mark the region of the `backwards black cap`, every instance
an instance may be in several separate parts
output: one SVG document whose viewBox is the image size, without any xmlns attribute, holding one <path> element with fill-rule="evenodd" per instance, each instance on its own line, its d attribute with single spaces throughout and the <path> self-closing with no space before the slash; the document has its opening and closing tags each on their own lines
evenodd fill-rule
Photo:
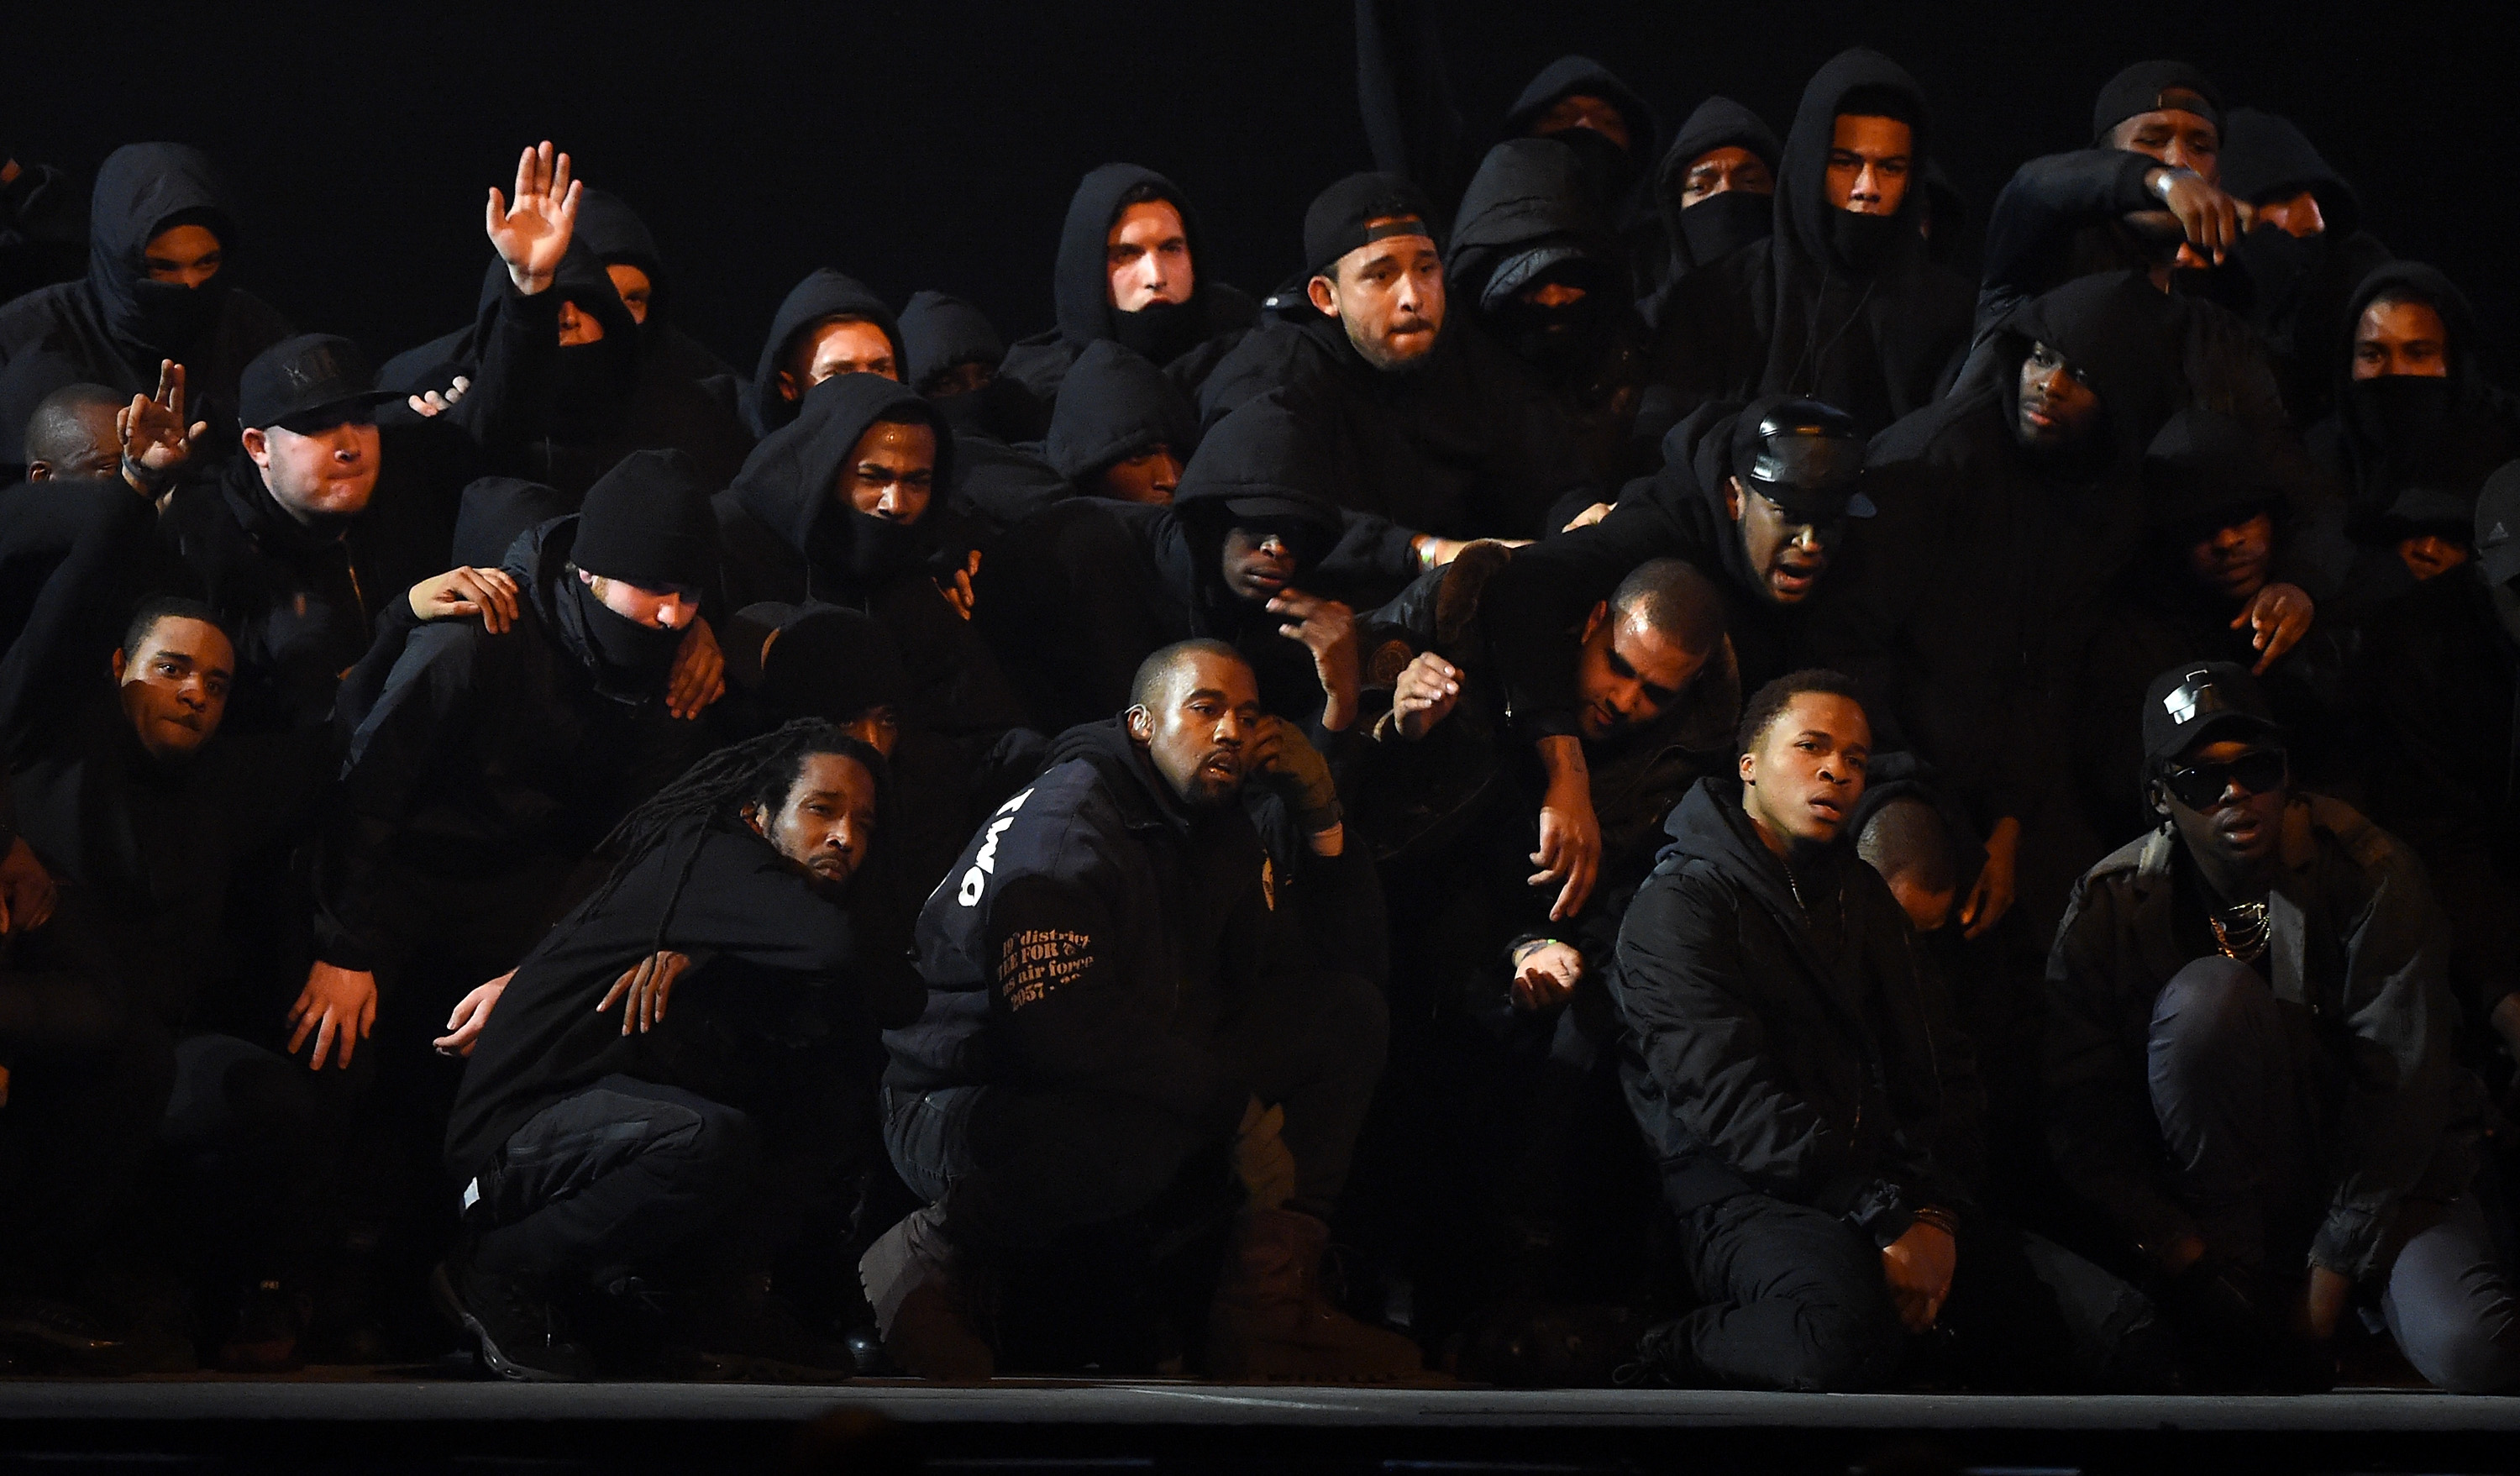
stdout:
<svg viewBox="0 0 2520 1476">
<path fill-rule="evenodd" d="M 2173 761 L 2215 735 L 2279 737 L 2283 731 L 2256 679 L 2245 666 L 2229 661 L 2209 661 L 2174 667 L 2156 677 L 2148 687 L 2141 714 L 2142 746 L 2148 762 Z"/>
<path fill-rule="evenodd" d="M 2487 478 L 2477 498 L 2474 514 L 2474 548 L 2481 573 L 2489 585 L 2508 585 L 2520 577 L 2520 461 L 2505 464 Z"/>
<path fill-rule="evenodd" d="M 2155 111 L 2182 110 L 2204 117 L 2220 130 L 2225 119 L 2221 92 L 2200 68 L 2173 59 L 2135 63 L 2110 79 L 2098 92 L 2092 115 L 2092 136 L 2096 144 L 2125 119 Z"/>
<path fill-rule="evenodd" d="M 273 345 L 250 361 L 240 376 L 239 424 L 247 428 L 265 428 L 288 422 L 321 419 L 316 413 L 339 411 L 327 424 L 367 417 L 372 406 L 398 398 L 394 392 L 376 390 L 373 371 L 357 345 L 345 337 L 328 335 L 299 335 Z"/>
<path fill-rule="evenodd" d="M 570 559 L 583 571 L 652 590 L 701 588 L 714 580 L 717 562 L 716 527 L 707 490 L 690 457 L 678 449 L 633 451 L 594 483 L 586 495 Z"/>
<path fill-rule="evenodd" d="M 1792 514 L 1818 521 L 1872 516 L 1876 508 L 1857 487 L 1865 457 L 1865 442 L 1850 415 L 1815 400 L 1773 394 L 1751 402 L 1735 417 L 1731 441 L 1731 465 L 1733 474 Z"/>
<path fill-rule="evenodd" d="M 1304 228 L 1304 246 L 1308 269 L 1315 274 L 1327 274 L 1343 255 L 1379 239 L 1397 235 L 1436 236 L 1432 207 L 1423 192 L 1408 180 L 1395 174 L 1364 172 L 1349 175 L 1321 192 L 1307 209 Z"/>
</svg>

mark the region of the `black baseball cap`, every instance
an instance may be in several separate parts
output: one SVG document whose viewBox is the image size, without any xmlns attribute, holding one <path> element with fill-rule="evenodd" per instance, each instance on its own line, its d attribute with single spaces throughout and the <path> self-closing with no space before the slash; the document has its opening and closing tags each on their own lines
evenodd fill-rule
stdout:
<svg viewBox="0 0 2520 1476">
<path fill-rule="evenodd" d="M 2503 465 L 2486 479 L 2475 504 L 2473 547 L 2480 570 L 2489 585 L 2508 585 L 2520 577 L 2520 460 Z"/>
<path fill-rule="evenodd" d="M 2255 677 L 2244 665 L 2227 661 L 2185 663 L 2159 674 L 2148 687 L 2142 710 L 2142 742 L 2147 763 L 2173 761 L 2215 736 L 2233 738 L 2253 737 L 2280 738 L 2284 733 Z"/>
<path fill-rule="evenodd" d="M 248 362 L 240 379 L 238 424 L 251 429 L 301 422 L 308 429 L 369 418 L 374 406 L 399 398 L 395 392 L 377 390 L 373 371 L 355 343 L 344 337 L 329 335 L 299 335 L 273 345 Z"/>
<path fill-rule="evenodd" d="M 1776 394 L 1751 402 L 1735 418 L 1731 439 L 1731 466 L 1734 475 L 1795 515 L 1817 522 L 1874 515 L 1875 507 L 1858 488 L 1867 447 L 1850 415 L 1819 401 Z"/>
</svg>

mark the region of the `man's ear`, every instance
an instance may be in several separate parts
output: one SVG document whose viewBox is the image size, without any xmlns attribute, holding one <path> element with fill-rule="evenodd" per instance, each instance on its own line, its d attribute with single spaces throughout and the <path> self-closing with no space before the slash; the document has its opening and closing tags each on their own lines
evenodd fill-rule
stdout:
<svg viewBox="0 0 2520 1476">
<path fill-rule="evenodd" d="M 1746 786 L 1755 784 L 1754 772 L 1756 765 L 1754 754 L 1745 752 L 1738 756 L 1737 766 L 1739 778 Z"/>
<path fill-rule="evenodd" d="M 1724 480 L 1723 486 L 1726 509 L 1729 517 L 1737 523 L 1742 519 L 1745 502 L 1743 491 L 1737 475 L 1728 474 Z"/>
<path fill-rule="evenodd" d="M 260 427 L 246 427 L 241 431 L 240 444 L 249 459 L 258 467 L 267 469 L 269 464 L 269 448 L 267 431 Z"/>
<path fill-rule="evenodd" d="M 1124 714 L 1124 723 L 1133 741 L 1142 744 L 1150 743 L 1152 736 L 1152 716 L 1148 708 L 1141 704 L 1131 706 Z"/>
<path fill-rule="evenodd" d="M 53 479 L 55 474 L 54 469 L 49 462 L 39 459 L 29 461 L 26 468 L 25 477 L 29 483 Z"/>
<path fill-rule="evenodd" d="M 1338 312 L 1336 290 L 1334 282 L 1329 276 L 1316 275 L 1308 281 L 1306 291 L 1308 298 L 1318 311 L 1327 316 L 1337 316 Z"/>
<path fill-rule="evenodd" d="M 767 838 L 766 828 L 758 804 L 747 802 L 739 812 L 745 825 L 757 835 Z"/>
<path fill-rule="evenodd" d="M 800 393 L 797 381 L 797 377 L 790 372 L 783 369 L 776 373 L 776 387 L 783 398 L 790 402 L 799 401 Z"/>
<path fill-rule="evenodd" d="M 111 667 L 114 681 L 118 686 L 122 683 L 127 665 L 126 652 L 118 647 L 112 653 L 111 659 Z"/>
<path fill-rule="evenodd" d="M 1602 627 L 1609 617 L 1609 608 L 1607 601 L 1598 603 L 1587 616 L 1579 638 L 1579 644 L 1589 643 Z"/>
</svg>

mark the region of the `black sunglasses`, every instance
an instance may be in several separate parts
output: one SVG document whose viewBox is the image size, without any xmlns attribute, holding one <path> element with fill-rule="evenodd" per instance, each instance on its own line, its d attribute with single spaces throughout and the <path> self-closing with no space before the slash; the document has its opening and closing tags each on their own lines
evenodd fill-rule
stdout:
<svg viewBox="0 0 2520 1476">
<path fill-rule="evenodd" d="M 2184 806 L 2201 812 L 2215 807 L 2228 788 L 2235 785 L 2248 794 L 2263 794 L 2284 783 L 2288 762 L 2286 751 L 2278 748 L 2264 748 L 2247 751 L 2228 761 L 2199 763 L 2165 771 L 2160 779 L 2166 789 Z"/>
</svg>

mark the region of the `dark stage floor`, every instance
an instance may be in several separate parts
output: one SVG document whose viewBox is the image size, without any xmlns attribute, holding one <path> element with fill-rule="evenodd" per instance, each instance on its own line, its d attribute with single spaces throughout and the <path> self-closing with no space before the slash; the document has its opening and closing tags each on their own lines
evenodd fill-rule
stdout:
<svg viewBox="0 0 2520 1476">
<path fill-rule="evenodd" d="M 2520 1470 L 2520 1399 L 2462 1398 L 2386 1389 L 2313 1397 L 2080 1398 L 1903 1395 L 1842 1396 L 1683 1392 L 1263 1388 L 1176 1383 L 1005 1382 L 972 1390 L 878 1381 L 836 1387 L 662 1384 L 529 1386 L 318 1371 L 281 1379 L 0 1380 L 0 1470 L 444 1471 L 783 1470 L 798 1425 L 839 1409 L 874 1411 L 904 1425 L 933 1471 L 1394 1471 L 1398 1472 L 1845 1471 L 1902 1448 L 1946 1456 L 1945 1470 Z"/>
</svg>

